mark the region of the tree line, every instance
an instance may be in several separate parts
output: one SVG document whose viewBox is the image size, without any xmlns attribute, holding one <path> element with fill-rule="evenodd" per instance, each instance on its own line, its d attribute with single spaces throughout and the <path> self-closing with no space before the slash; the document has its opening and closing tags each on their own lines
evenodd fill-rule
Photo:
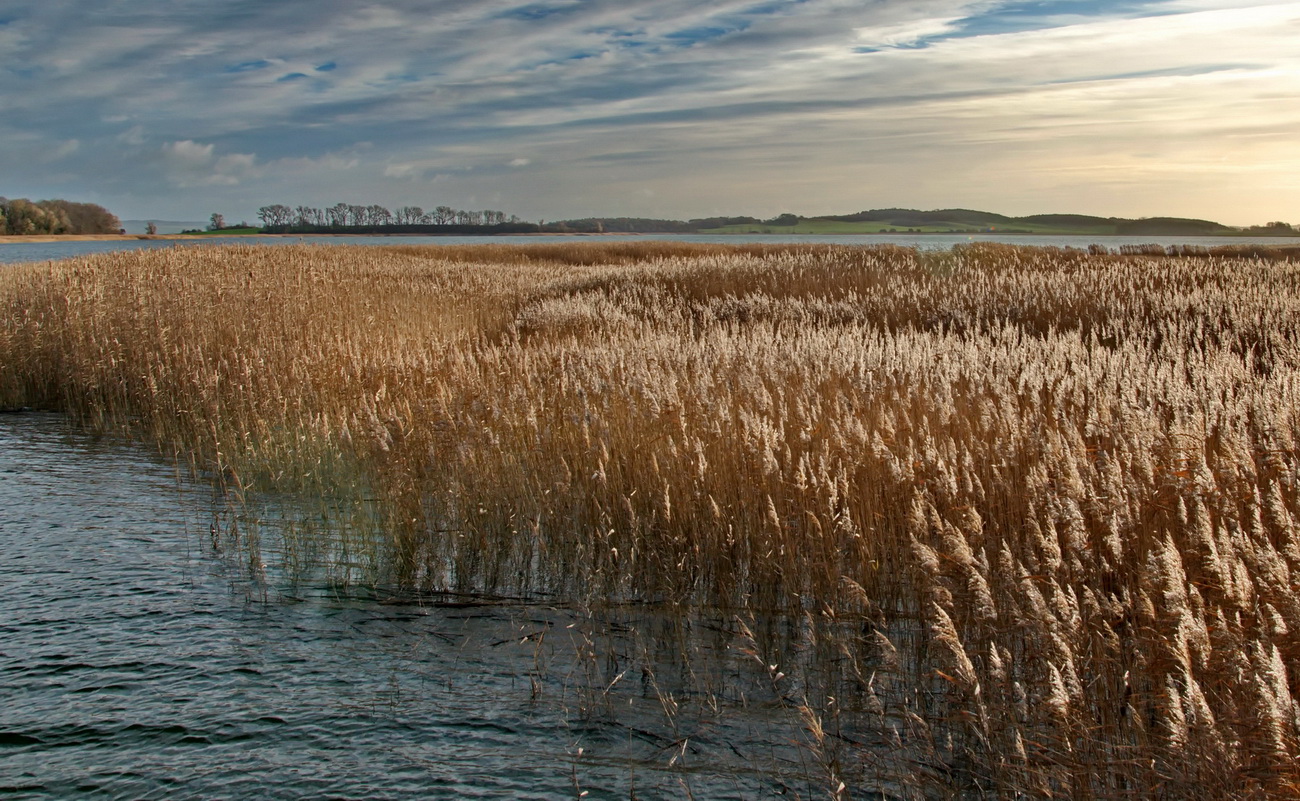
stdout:
<svg viewBox="0 0 1300 801">
<path fill-rule="evenodd" d="M 258 208 L 258 217 L 265 230 L 313 230 L 337 228 L 371 228 L 391 226 L 496 226 L 521 224 L 519 217 L 495 210 L 470 211 L 456 209 L 449 206 L 439 206 L 429 211 L 417 206 L 402 206 L 392 211 L 381 205 L 363 205 L 339 203 L 325 208 L 301 205 L 293 207 L 281 203 Z M 224 225 L 222 216 L 214 213 L 208 230 L 220 230 Z"/>
<path fill-rule="evenodd" d="M 753 217 L 712 217 L 686 221 L 639 218 L 590 218 L 550 222 L 526 223 L 517 216 L 494 210 L 462 210 L 443 205 L 427 211 L 420 206 L 404 206 L 391 210 L 381 205 L 363 205 L 338 203 L 328 207 L 269 205 L 259 207 L 257 214 L 263 231 L 274 233 L 485 233 L 480 229 L 491 228 L 490 233 L 515 233 L 538 232 L 563 233 L 686 233 L 728 225 L 764 223 L 778 225 L 791 225 L 799 220 L 794 214 L 788 214 L 766 221 Z M 207 230 L 215 231 L 248 225 L 226 226 L 223 214 L 212 214 Z"/>
<path fill-rule="evenodd" d="M 119 219 L 102 206 L 90 203 L 80 203 L 57 199 L 34 201 L 22 198 L 10 200 L 0 196 L 0 235 L 114 234 L 120 233 L 122 229 Z"/>
</svg>

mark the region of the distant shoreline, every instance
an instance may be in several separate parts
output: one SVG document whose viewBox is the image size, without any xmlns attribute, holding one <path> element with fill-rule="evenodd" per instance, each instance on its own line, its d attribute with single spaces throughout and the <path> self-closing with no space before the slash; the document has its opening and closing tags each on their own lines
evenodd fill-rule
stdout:
<svg viewBox="0 0 1300 801">
<path fill-rule="evenodd" d="M 104 234 L 72 235 L 65 234 L 61 235 L 0 235 L 0 243 L 36 243 L 74 241 L 126 241 L 148 239 L 157 239 L 170 238 L 166 236 Z"/>
<path fill-rule="evenodd" d="M 90 241 L 124 241 L 157 240 L 199 241 L 215 238 L 271 237 L 276 238 L 329 238 L 363 236 L 368 237 L 392 237 L 399 238 L 441 236 L 475 236 L 462 234 L 386 233 L 350 234 L 346 233 L 243 233 L 222 234 L 218 232 L 208 232 L 203 234 L 120 234 L 0 235 L 0 244 L 13 243 L 44 243 Z M 549 237 L 562 236 L 605 237 L 638 236 L 637 232 L 610 232 L 602 233 L 580 232 L 537 232 L 500 235 L 484 234 L 476 235 L 486 238 L 503 236 L 520 237 Z"/>
<path fill-rule="evenodd" d="M 662 232 L 537 232 L 502 234 L 373 233 L 358 234 L 342 233 L 232 233 L 206 232 L 202 234 L 122 234 L 0 235 L 0 244 L 47 243 L 90 241 L 202 241 L 207 239 L 268 238 L 326 239 L 344 237 L 389 237 L 396 238 L 463 237 L 472 236 L 486 239 L 502 237 L 580 237 L 589 238 L 663 236 Z M 955 231 L 951 232 L 917 231 L 839 232 L 834 234 L 812 233 L 711 231 L 672 234 L 684 236 L 746 237 L 833 236 L 869 238 L 899 236 L 926 237 L 960 236 L 975 237 L 1021 236 L 1028 237 L 1057 238 L 1065 236 L 1080 238 L 1096 237 L 1104 239 L 1120 238 L 1137 239 L 1174 236 L 1188 238 L 1272 238 L 1285 235 L 1262 234 L 1258 232 L 1235 231 L 1231 233 L 1173 234 L 1146 233 L 1140 234 L 1109 234 L 1058 232 Z"/>
</svg>

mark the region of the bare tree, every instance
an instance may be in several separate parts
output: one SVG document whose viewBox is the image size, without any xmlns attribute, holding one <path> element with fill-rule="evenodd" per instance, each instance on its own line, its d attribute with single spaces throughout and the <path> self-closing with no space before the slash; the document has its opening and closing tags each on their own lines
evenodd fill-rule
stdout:
<svg viewBox="0 0 1300 801">
<path fill-rule="evenodd" d="M 156 235 L 158 231 L 156 223 L 152 221 L 148 221 L 146 225 L 145 231 L 146 235 Z"/>
<path fill-rule="evenodd" d="M 411 225 L 420 223 L 425 216 L 423 209 L 417 206 L 404 206 L 397 209 L 395 215 L 397 224 L 406 225 Z"/>
<path fill-rule="evenodd" d="M 213 213 L 210 218 L 210 221 L 207 227 L 208 230 L 213 231 L 222 230 L 225 226 L 225 221 L 224 216 L 220 213 Z"/>
<path fill-rule="evenodd" d="M 294 218 L 294 211 L 291 207 L 281 204 L 276 204 L 267 206 L 259 207 L 258 216 L 262 221 L 264 227 L 279 227 L 291 225 Z"/>
<path fill-rule="evenodd" d="M 292 207 L 279 204 L 260 207 L 258 214 L 264 227 L 313 226 L 346 227 L 431 224 L 444 225 L 452 224 L 467 225 L 502 225 L 508 220 L 518 222 L 519 218 L 499 210 L 467 211 L 441 205 L 428 212 L 418 206 L 402 206 L 393 211 L 379 204 L 364 205 L 337 203 L 330 207 L 320 208 L 303 205 Z M 224 218 L 215 213 L 208 230 L 218 230 L 224 227 Z"/>
</svg>

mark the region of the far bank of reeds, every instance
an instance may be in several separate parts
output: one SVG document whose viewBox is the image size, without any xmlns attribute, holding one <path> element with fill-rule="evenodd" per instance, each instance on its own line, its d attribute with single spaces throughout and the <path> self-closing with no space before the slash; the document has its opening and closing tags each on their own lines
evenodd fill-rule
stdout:
<svg viewBox="0 0 1300 801">
<path fill-rule="evenodd" d="M 1300 791 L 1300 592 L 1300 273 L 1294 263 L 1247 255 L 1182 258 L 977 245 L 939 254 L 888 248 L 601 243 L 461 248 L 239 247 L 153 251 L 9 268 L 0 273 L 0 405 L 58 408 L 99 426 L 130 425 L 250 491 L 283 489 L 365 500 L 386 540 L 374 580 L 414 589 L 543 595 L 591 603 L 632 602 L 785 617 L 828 639 L 846 694 L 804 701 L 813 738 L 848 703 L 913 752 L 922 740 L 942 763 L 916 792 L 1092 797 L 1293 795 Z M 864 747 L 836 775 L 869 776 L 879 755 Z M 903 622 L 919 625 L 919 640 L 897 637 Z"/>
</svg>

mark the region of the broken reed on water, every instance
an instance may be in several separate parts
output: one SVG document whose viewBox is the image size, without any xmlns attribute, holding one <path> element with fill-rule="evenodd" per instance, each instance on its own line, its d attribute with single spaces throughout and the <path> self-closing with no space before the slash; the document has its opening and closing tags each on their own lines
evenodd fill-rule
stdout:
<svg viewBox="0 0 1300 801">
<path fill-rule="evenodd" d="M 886 247 L 641 244 L 517 246 L 176 248 L 7 268 L 0 273 L 0 406 L 52 407 L 104 426 L 127 423 L 251 489 L 288 489 L 364 500 L 386 544 L 372 580 L 405 587 L 784 613 L 816 625 L 853 620 L 860 635 L 834 640 L 859 703 L 884 715 L 879 692 L 897 658 L 891 621 L 918 620 L 925 634 L 907 658 L 914 730 L 945 731 L 949 772 L 935 781 L 966 792 L 1094 797 L 1300 793 L 1300 711 L 1292 691 L 1300 677 L 1300 269 L 1269 254 L 1115 255 L 977 244 L 938 254 Z M 820 709 L 809 709 L 809 732 L 822 732 Z"/>
</svg>

